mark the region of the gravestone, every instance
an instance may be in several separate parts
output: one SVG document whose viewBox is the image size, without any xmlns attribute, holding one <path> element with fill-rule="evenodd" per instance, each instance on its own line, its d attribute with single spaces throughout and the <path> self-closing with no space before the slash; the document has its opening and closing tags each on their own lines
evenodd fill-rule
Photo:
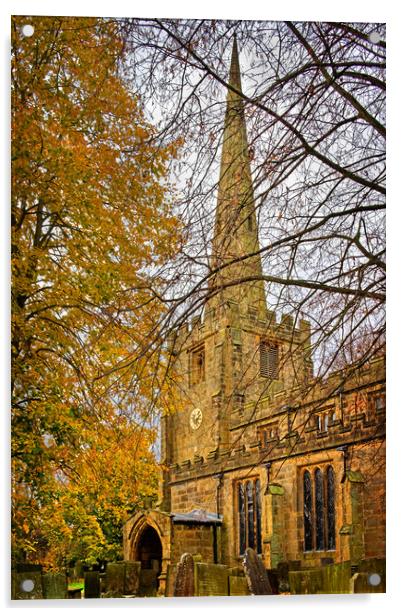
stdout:
<svg viewBox="0 0 402 616">
<path fill-rule="evenodd" d="M 173 564 L 168 564 L 167 568 L 166 583 L 166 587 L 165 596 L 170 597 L 174 596 L 175 581 L 176 577 L 177 565 Z"/>
<path fill-rule="evenodd" d="M 158 579 L 158 573 L 153 569 L 141 569 L 139 579 L 139 588 L 138 592 L 139 596 L 156 596 L 157 591 Z"/>
<path fill-rule="evenodd" d="M 229 596 L 229 569 L 226 565 L 203 563 L 199 562 L 195 564 L 196 570 L 196 596 Z"/>
<path fill-rule="evenodd" d="M 106 594 L 110 597 L 122 597 L 125 593 L 125 565 L 124 561 L 120 561 L 122 562 L 108 563 L 106 567 Z"/>
<path fill-rule="evenodd" d="M 265 568 L 261 560 L 253 549 L 247 548 L 242 562 L 249 590 L 252 595 L 269 595 L 273 594 L 271 585 L 268 578 Z"/>
<path fill-rule="evenodd" d="M 229 579 L 229 596 L 244 596 L 250 594 L 248 587 L 247 581 L 245 577 L 236 575 L 237 576 L 230 575 L 228 579 Z"/>
<path fill-rule="evenodd" d="M 138 594 L 140 581 L 141 563 L 136 561 L 125 561 L 125 576 L 124 595 L 134 595 Z"/>
<path fill-rule="evenodd" d="M 17 572 L 13 571 L 11 576 L 12 586 L 12 599 L 18 600 L 35 599 L 43 599 L 42 576 L 41 571 Z"/>
<path fill-rule="evenodd" d="M 65 574 L 59 573 L 43 573 L 42 576 L 42 581 L 44 598 L 49 599 L 63 599 L 67 598 L 67 578 Z"/>
<path fill-rule="evenodd" d="M 88 571 L 84 573 L 84 599 L 100 598 L 100 575 L 98 571 Z"/>
<path fill-rule="evenodd" d="M 101 595 L 106 592 L 106 573 L 100 573 L 99 575 L 100 585 L 100 589 Z"/>
<path fill-rule="evenodd" d="M 176 577 L 174 587 L 173 596 L 186 597 L 191 597 L 195 595 L 194 578 L 194 561 L 192 555 L 188 553 L 184 553 L 181 557 L 180 561 L 177 566 Z"/>
<path fill-rule="evenodd" d="M 384 580 L 381 575 L 376 573 L 370 574 L 364 572 L 360 572 L 354 574 L 350 581 L 350 593 L 385 593 L 385 585 Z"/>
</svg>

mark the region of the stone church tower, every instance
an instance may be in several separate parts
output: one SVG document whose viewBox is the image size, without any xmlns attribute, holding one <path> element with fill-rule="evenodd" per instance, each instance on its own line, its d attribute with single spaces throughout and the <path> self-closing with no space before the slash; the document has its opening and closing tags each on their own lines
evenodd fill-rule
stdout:
<svg viewBox="0 0 402 616">
<path fill-rule="evenodd" d="M 164 436 L 165 455 L 169 464 L 186 465 L 197 459 L 207 460 L 216 455 L 229 455 L 232 449 L 241 446 L 240 434 L 232 431 L 239 418 L 244 422 L 253 420 L 258 400 L 284 388 L 291 389 L 299 380 L 303 382 L 311 376 L 312 368 L 309 352 L 309 324 L 303 320 L 296 329 L 291 316 L 285 316 L 279 324 L 275 321 L 275 314 L 267 309 L 261 261 L 245 119 L 242 99 L 234 90 L 241 92 L 241 84 L 237 44 L 234 40 L 229 81 L 231 88 L 227 96 L 223 143 L 211 267 L 216 273 L 210 281 L 210 296 L 205 305 L 203 317 L 193 321 L 190 327 L 184 325 L 172 342 L 173 353 L 177 353 L 175 360 L 175 371 L 182 376 L 179 408 L 184 410 L 176 411 L 168 418 Z M 194 506 L 202 506 L 206 504 L 195 499 Z"/>
<path fill-rule="evenodd" d="M 247 546 L 258 551 L 267 569 L 274 569 L 280 563 L 298 563 L 298 567 L 319 565 L 323 558 L 335 563 L 384 556 L 383 473 L 366 473 L 374 452 L 383 456 L 384 380 L 383 360 L 377 360 L 355 373 L 347 382 L 337 374 L 324 383 L 314 381 L 310 345 L 310 325 L 303 318 L 296 324 L 289 313 L 278 318 L 267 307 L 262 270 L 244 110 L 237 44 L 235 39 L 232 52 L 211 263 L 212 273 L 208 296 L 202 316 L 180 328 L 170 342 L 175 377 L 179 381 L 170 412 L 162 418 L 162 461 L 164 470 L 159 503 L 155 509 L 146 509 L 130 518 L 124 528 L 125 560 L 140 560 L 145 568 L 155 564 L 160 592 L 164 592 L 168 566 L 178 562 L 183 551 L 199 554 L 203 561 L 238 566 Z M 373 534 L 373 519 L 377 526 Z"/>
</svg>

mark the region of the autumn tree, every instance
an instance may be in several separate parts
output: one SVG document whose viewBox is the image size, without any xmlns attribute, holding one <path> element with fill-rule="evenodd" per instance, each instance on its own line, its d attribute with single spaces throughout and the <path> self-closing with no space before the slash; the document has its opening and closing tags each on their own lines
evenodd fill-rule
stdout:
<svg viewBox="0 0 402 616">
<path fill-rule="evenodd" d="M 48 554 L 54 566 L 78 551 L 87 561 L 116 552 L 116 532 L 125 510 L 137 504 L 140 496 L 155 490 L 155 459 L 150 450 L 155 435 L 151 420 L 155 403 L 154 394 L 161 360 L 150 340 L 165 308 L 156 292 L 164 283 L 163 264 L 177 251 L 180 241 L 180 224 L 173 211 L 172 191 L 167 176 L 167 164 L 176 152 L 178 140 L 160 138 L 145 117 L 140 99 L 124 77 L 125 48 L 116 22 L 107 19 L 47 17 L 13 17 L 12 24 L 12 392 L 13 547 L 16 558 Z M 25 24 L 33 25 L 33 36 L 24 36 Z"/>
</svg>

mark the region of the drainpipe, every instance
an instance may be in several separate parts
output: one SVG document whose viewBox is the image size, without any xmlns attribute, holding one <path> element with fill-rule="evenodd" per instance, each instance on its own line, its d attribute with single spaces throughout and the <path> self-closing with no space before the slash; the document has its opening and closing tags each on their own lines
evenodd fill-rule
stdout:
<svg viewBox="0 0 402 616">
<path fill-rule="evenodd" d="M 340 483 L 344 483 L 346 479 L 346 475 L 348 468 L 348 462 L 350 454 L 349 453 L 348 449 L 348 445 L 344 445 L 337 448 L 337 451 L 339 451 L 343 453 L 343 475 Z"/>
<path fill-rule="evenodd" d="M 220 514 L 220 492 L 223 482 L 224 474 L 221 470 L 221 472 L 214 476 L 214 477 L 217 481 L 216 492 L 216 513 L 219 518 Z"/>
<path fill-rule="evenodd" d="M 217 480 L 216 493 L 216 512 L 218 519 L 220 516 L 220 493 L 223 483 L 224 474 L 222 471 L 213 477 Z M 213 523 L 213 552 L 214 564 L 218 564 L 218 546 L 217 529 L 217 525 Z"/>
<path fill-rule="evenodd" d="M 266 477 L 267 483 L 265 491 L 265 495 L 267 495 L 269 492 L 270 474 L 270 472 L 272 464 L 271 462 L 268 462 L 264 464 L 264 465 L 266 472 Z"/>
</svg>

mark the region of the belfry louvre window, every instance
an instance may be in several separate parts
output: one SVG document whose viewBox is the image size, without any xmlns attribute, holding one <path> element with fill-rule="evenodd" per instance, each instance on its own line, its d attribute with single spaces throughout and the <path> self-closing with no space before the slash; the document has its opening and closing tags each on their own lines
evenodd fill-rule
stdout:
<svg viewBox="0 0 402 616">
<path fill-rule="evenodd" d="M 313 551 L 334 550 L 336 541 L 335 506 L 335 476 L 332 466 L 328 466 L 324 471 L 320 468 L 316 468 L 313 473 L 307 470 L 303 473 L 303 511 L 304 533 L 304 552 Z"/>
<path fill-rule="evenodd" d="M 267 378 L 276 379 L 278 378 L 278 363 L 279 365 L 278 357 L 279 359 L 278 345 L 270 342 L 262 340 L 260 343 L 259 351 L 260 355 L 260 376 Z"/>
<path fill-rule="evenodd" d="M 191 356 L 190 375 L 191 385 L 195 385 L 205 380 L 205 352 L 204 345 L 191 352 Z"/>
<path fill-rule="evenodd" d="M 254 549 L 258 554 L 262 553 L 261 518 L 261 504 L 260 483 L 259 479 L 237 482 L 238 531 L 239 553 L 243 555 L 247 547 Z"/>
</svg>

